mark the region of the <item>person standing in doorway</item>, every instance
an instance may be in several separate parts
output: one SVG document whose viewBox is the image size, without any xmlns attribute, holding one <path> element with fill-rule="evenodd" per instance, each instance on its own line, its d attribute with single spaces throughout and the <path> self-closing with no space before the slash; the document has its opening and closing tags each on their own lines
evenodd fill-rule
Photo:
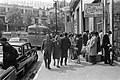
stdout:
<svg viewBox="0 0 120 80">
<path fill-rule="evenodd" d="M 67 33 L 65 33 L 65 37 L 61 39 L 61 47 L 62 51 L 61 58 L 61 67 L 63 63 L 63 58 L 65 58 L 65 63 L 64 61 L 65 65 L 67 65 L 67 61 L 68 53 L 68 49 L 70 48 L 71 44 Z"/>
</svg>

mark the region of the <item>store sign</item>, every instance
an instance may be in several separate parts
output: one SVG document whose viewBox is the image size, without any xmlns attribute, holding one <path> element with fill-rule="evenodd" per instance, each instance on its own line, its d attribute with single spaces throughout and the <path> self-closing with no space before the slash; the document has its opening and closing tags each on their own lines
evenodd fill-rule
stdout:
<svg viewBox="0 0 120 80">
<path fill-rule="evenodd" d="M 94 3 L 90 4 L 86 3 L 88 4 L 84 4 L 84 17 L 102 17 L 103 13 L 103 4 L 101 3 Z"/>
</svg>

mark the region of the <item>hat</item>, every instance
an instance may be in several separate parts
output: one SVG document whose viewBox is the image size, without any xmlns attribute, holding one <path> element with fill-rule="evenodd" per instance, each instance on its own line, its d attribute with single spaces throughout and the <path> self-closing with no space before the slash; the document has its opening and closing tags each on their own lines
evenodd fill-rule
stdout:
<svg viewBox="0 0 120 80">
<path fill-rule="evenodd" d="M 1 38 L 0 41 L 7 41 L 7 39 L 5 38 Z"/>
</svg>

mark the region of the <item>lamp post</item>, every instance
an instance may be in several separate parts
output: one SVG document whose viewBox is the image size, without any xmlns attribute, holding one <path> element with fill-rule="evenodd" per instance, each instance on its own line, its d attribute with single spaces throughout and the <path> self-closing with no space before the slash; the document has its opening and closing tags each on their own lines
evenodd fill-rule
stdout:
<svg viewBox="0 0 120 80">
<path fill-rule="evenodd" d="M 55 12 L 55 16 L 56 24 L 55 31 L 57 35 L 57 4 L 58 0 L 53 0 L 54 2 Z"/>
</svg>

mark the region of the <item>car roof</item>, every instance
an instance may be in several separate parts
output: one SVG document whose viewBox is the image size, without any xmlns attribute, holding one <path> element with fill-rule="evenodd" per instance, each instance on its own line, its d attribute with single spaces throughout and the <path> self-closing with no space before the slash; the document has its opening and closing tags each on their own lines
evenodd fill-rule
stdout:
<svg viewBox="0 0 120 80">
<path fill-rule="evenodd" d="M 27 43 L 28 42 L 20 41 L 18 42 L 9 42 L 10 45 L 15 46 L 21 46 Z"/>
<path fill-rule="evenodd" d="M 21 46 L 28 43 L 29 42 L 22 41 L 18 41 L 14 42 L 16 41 L 12 42 L 8 41 L 9 44 L 13 46 Z M 0 45 L 1 47 L 1 42 Z"/>
</svg>

